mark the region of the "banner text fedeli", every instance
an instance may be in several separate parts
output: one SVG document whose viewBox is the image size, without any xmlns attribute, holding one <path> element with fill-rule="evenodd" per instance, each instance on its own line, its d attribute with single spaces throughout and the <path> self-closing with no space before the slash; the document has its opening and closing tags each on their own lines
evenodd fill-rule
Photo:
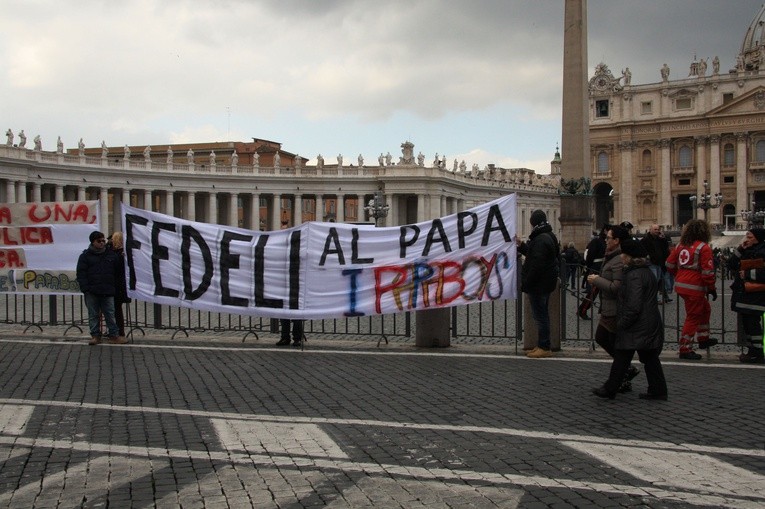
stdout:
<svg viewBox="0 0 765 509">
<path fill-rule="evenodd" d="M 338 223 L 308 223 L 288 230 L 261 232 L 188 221 L 125 206 L 123 215 L 128 293 L 133 298 L 206 310 L 287 318 L 322 318 L 369 315 L 450 306 L 485 300 L 515 298 L 515 196 L 511 195 L 467 211 L 426 222 L 386 228 Z"/>
</svg>

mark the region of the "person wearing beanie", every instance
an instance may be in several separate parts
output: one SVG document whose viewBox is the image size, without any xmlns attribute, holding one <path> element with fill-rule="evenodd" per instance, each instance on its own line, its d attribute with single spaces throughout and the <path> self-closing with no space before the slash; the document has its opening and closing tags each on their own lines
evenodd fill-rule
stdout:
<svg viewBox="0 0 765 509">
<path fill-rule="evenodd" d="M 79 256 L 76 268 L 76 278 L 83 295 L 88 314 L 88 321 L 91 338 L 88 344 L 96 345 L 102 342 L 101 319 L 102 314 L 108 330 L 110 343 L 125 343 L 119 339 L 119 330 L 115 320 L 115 298 L 117 278 L 124 278 L 124 272 L 120 274 L 117 254 L 111 249 L 106 247 L 106 239 L 103 233 L 99 231 L 94 231 L 89 235 L 90 245 Z"/>
<path fill-rule="evenodd" d="M 526 354 L 529 358 L 542 358 L 552 356 L 550 334 L 549 299 L 551 293 L 555 290 L 559 271 L 559 244 L 545 213 L 538 209 L 533 211 L 530 217 L 530 223 L 533 228 L 528 241 L 522 243 L 517 239 L 519 253 L 525 257 L 521 269 L 521 290 L 528 295 L 531 311 L 538 330 L 538 345 Z"/>
<path fill-rule="evenodd" d="M 728 267 L 734 275 L 733 292 L 731 300 L 731 309 L 739 314 L 744 330 L 747 352 L 740 355 L 739 360 L 743 363 L 765 363 L 765 356 L 763 352 L 763 329 L 762 316 L 765 311 L 765 288 L 759 289 L 756 283 L 765 283 L 765 228 L 751 228 L 746 233 L 744 241 L 733 252 L 727 262 Z"/>
<path fill-rule="evenodd" d="M 679 243 L 669 255 L 665 264 L 667 268 L 675 277 L 675 291 L 683 299 L 686 315 L 679 342 L 679 355 L 680 359 L 699 360 L 703 357 L 693 350 L 694 340 L 698 342 L 699 349 L 706 349 L 718 343 L 717 339 L 709 338 L 709 324 L 711 309 L 707 296 L 711 296 L 713 300 L 717 299 L 715 270 L 712 250 L 709 244 L 711 233 L 709 225 L 706 221 L 695 219 L 687 222 L 682 229 Z"/>
<path fill-rule="evenodd" d="M 620 226 L 612 226 L 608 231 L 606 237 L 607 246 L 600 274 L 592 274 L 587 277 L 588 283 L 598 290 L 600 301 L 599 319 L 594 338 L 596 343 L 600 346 L 613 358 L 615 346 L 617 317 L 617 294 L 622 282 L 623 263 L 621 259 L 621 243 L 629 238 L 628 232 Z M 631 380 L 639 374 L 639 368 L 630 365 L 618 392 L 628 392 L 632 389 Z"/>
<path fill-rule="evenodd" d="M 630 364 L 636 351 L 644 368 L 648 384 L 647 392 L 640 394 L 640 399 L 653 400 L 667 400 L 667 386 L 660 360 L 660 355 L 664 341 L 664 328 L 657 302 L 658 282 L 651 272 L 646 251 L 640 242 L 629 237 L 621 241 L 621 253 L 620 257 L 624 267 L 621 283 L 617 293 L 616 331 L 613 352 L 613 360 L 608 380 L 601 386 L 592 390 L 593 394 L 603 398 L 614 399 L 629 372 Z"/>
</svg>

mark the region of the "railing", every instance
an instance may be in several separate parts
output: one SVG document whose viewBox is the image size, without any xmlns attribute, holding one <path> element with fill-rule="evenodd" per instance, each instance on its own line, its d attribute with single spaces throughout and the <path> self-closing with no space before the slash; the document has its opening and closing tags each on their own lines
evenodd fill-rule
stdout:
<svg viewBox="0 0 765 509">
<path fill-rule="evenodd" d="M 132 337 L 146 333 L 147 329 L 171 331 L 173 339 L 182 334 L 186 337 L 194 333 L 218 333 L 241 334 L 243 342 L 249 338 L 258 339 L 261 332 L 277 332 L 278 322 L 267 318 L 201 311 L 184 308 L 134 301 L 126 306 L 126 329 Z M 0 294 L 0 323 L 22 325 L 25 332 L 51 326 L 65 327 L 64 336 L 87 333 L 87 313 L 81 296 L 54 296 L 11 294 Z M 511 344 L 522 342 L 524 329 L 522 299 L 482 302 L 451 308 L 451 338 L 472 342 L 488 341 Z M 306 321 L 306 336 L 325 335 L 353 338 L 371 337 L 379 341 L 393 337 L 406 342 L 416 335 L 416 324 L 409 311 L 396 314 Z M 574 264 L 574 285 L 567 276 L 560 288 L 561 302 L 560 323 L 565 324 L 561 337 L 562 341 L 594 344 L 594 333 L 597 326 L 597 300 L 590 315 L 594 319 L 584 320 L 577 317 L 576 311 L 585 294 L 581 285 L 583 277 L 580 266 Z M 730 311 L 729 296 L 724 290 L 730 286 L 730 274 L 719 270 L 717 284 L 719 298 L 712 304 L 711 334 L 723 344 L 737 345 L 737 314 Z M 674 301 L 660 305 L 665 327 L 665 341 L 669 344 L 678 342 L 685 314 L 679 299 L 673 293 Z M 567 274 L 563 263 L 561 274 Z"/>
</svg>

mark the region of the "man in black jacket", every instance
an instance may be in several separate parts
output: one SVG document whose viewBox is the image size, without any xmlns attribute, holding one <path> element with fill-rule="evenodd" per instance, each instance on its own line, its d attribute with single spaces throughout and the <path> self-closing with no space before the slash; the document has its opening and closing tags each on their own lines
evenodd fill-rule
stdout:
<svg viewBox="0 0 765 509">
<path fill-rule="evenodd" d="M 537 209 L 533 211 L 530 217 L 530 222 L 533 228 L 528 242 L 519 243 L 518 252 L 525 256 L 521 271 L 521 291 L 527 293 L 533 317 L 538 329 L 538 346 L 526 354 L 529 358 L 542 358 L 552 356 L 550 336 L 549 298 L 556 285 L 559 272 L 559 245 L 545 214 L 542 210 Z"/>
<path fill-rule="evenodd" d="M 647 252 L 650 259 L 650 268 L 659 283 L 659 287 L 662 293 L 664 302 L 670 302 L 672 299 L 668 297 L 667 289 L 663 283 L 664 279 L 663 274 L 666 270 L 665 264 L 666 260 L 669 255 L 669 243 L 660 229 L 659 224 L 653 224 L 648 232 L 641 241 L 643 246 Z"/>
<path fill-rule="evenodd" d="M 125 276 L 118 271 L 118 261 L 116 253 L 111 249 L 107 249 L 105 236 L 102 232 L 94 231 L 89 236 L 90 246 L 82 252 L 78 260 L 76 271 L 77 282 L 83 294 L 88 313 L 89 328 L 91 336 L 90 345 L 100 344 L 102 338 L 100 318 L 103 315 L 109 334 L 109 343 L 123 343 L 118 339 L 119 330 L 115 320 L 115 305 L 114 300 L 117 278 Z"/>
</svg>

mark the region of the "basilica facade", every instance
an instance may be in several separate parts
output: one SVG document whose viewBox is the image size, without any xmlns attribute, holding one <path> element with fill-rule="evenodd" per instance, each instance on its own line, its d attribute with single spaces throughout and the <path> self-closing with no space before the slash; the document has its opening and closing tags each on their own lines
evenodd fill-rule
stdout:
<svg viewBox="0 0 765 509">
<path fill-rule="evenodd" d="M 665 64 L 657 69 L 657 82 L 633 85 L 629 68 L 623 69 L 618 77 L 603 63 L 599 64 L 589 82 L 590 146 L 593 191 L 596 198 L 596 224 L 628 220 L 643 232 L 654 222 L 674 230 L 693 217 L 705 218 L 716 228 L 732 229 L 747 227 L 747 214 L 765 207 L 765 5 L 755 17 L 744 36 L 740 51 L 734 62 L 722 62 L 718 56 L 693 59 L 687 71 L 671 69 Z"/>
</svg>

